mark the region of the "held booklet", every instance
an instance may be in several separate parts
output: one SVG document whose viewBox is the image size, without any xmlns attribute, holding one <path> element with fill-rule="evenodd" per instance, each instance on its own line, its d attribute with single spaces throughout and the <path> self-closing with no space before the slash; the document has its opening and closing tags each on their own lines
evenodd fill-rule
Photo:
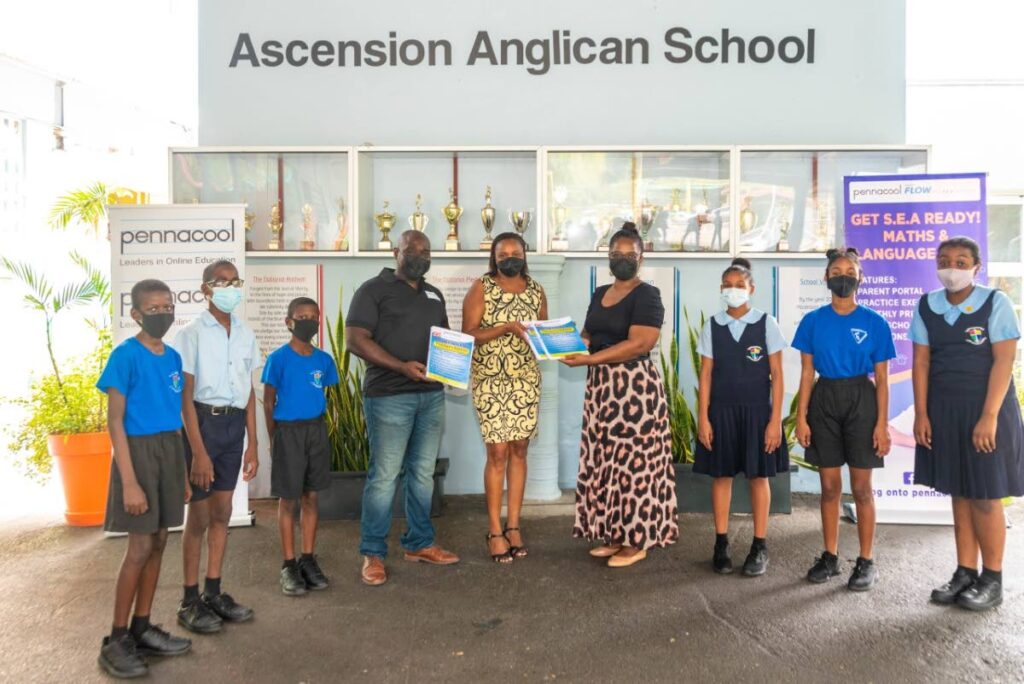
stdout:
<svg viewBox="0 0 1024 684">
<path fill-rule="evenodd" d="M 458 389 L 465 390 L 469 387 L 471 365 L 475 339 L 469 335 L 435 326 L 431 326 L 426 369 L 426 376 L 430 379 Z"/>
<path fill-rule="evenodd" d="M 528 341 L 535 355 L 538 360 L 555 360 L 578 354 L 588 354 L 587 348 L 580 334 L 576 324 L 569 316 L 545 321 L 532 321 L 524 322 Z"/>
</svg>

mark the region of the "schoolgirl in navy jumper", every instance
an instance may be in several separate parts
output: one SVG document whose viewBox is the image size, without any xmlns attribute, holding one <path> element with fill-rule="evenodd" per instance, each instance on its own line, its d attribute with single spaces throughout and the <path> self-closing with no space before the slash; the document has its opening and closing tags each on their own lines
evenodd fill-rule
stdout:
<svg viewBox="0 0 1024 684">
<path fill-rule="evenodd" d="M 973 283 L 981 264 L 978 244 L 967 237 L 954 237 L 940 244 L 937 255 L 938 276 L 944 287 L 922 297 L 912 323 L 916 456 L 914 482 L 951 495 L 958 565 L 950 581 L 931 592 L 932 601 L 982 612 L 1002 603 L 1002 565 L 1006 535 L 1002 498 L 1024 495 L 1024 428 L 1011 374 L 1021 331 L 1010 300 L 1003 292 Z M 980 577 L 977 568 L 980 553 L 983 568 Z"/>
<path fill-rule="evenodd" d="M 721 295 L 724 309 L 706 322 L 697 345 L 700 356 L 698 439 L 693 471 L 713 476 L 712 497 L 716 536 L 712 562 L 714 570 L 722 575 L 733 571 L 728 541 L 728 527 L 733 478 L 742 472 L 748 480 L 754 519 L 753 543 L 741 571 L 746 577 L 763 575 L 768 565 L 766 538 L 770 500 L 769 477 L 788 470 L 788 451 L 783 437 L 781 412 L 783 400 L 782 351 L 786 344 L 774 318 L 750 306 L 749 299 L 754 290 L 750 261 L 737 257 L 722 274 Z"/>
<path fill-rule="evenodd" d="M 889 453 L 891 441 L 888 431 L 888 361 L 896 356 L 890 326 L 880 314 L 856 303 L 855 293 L 863 277 L 856 248 L 841 248 L 827 251 L 826 283 L 832 294 L 832 302 L 806 314 L 799 324 L 792 346 L 800 351 L 802 365 L 796 431 L 797 440 L 805 448 L 807 461 L 818 466 L 822 493 L 820 502 L 825 550 L 808 572 L 807 579 L 814 583 L 822 583 L 839 574 L 838 549 L 838 530 L 842 490 L 841 466 L 849 465 L 851 487 L 856 506 L 860 553 L 848 582 L 849 590 L 866 591 L 877 582 L 877 571 L 872 557 L 875 525 L 872 469 L 883 466 L 883 457 Z"/>
</svg>

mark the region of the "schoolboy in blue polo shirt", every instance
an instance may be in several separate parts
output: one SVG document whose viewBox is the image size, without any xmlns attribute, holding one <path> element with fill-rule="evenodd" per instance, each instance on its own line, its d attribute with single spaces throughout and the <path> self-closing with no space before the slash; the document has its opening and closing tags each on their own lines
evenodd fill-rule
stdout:
<svg viewBox="0 0 1024 684">
<path fill-rule="evenodd" d="M 264 385 L 264 410 L 268 432 L 272 441 L 271 495 L 279 498 L 278 517 L 284 560 L 280 575 L 282 591 L 291 596 L 306 594 L 307 589 L 322 590 L 329 584 L 314 555 L 318 516 L 317 492 L 330 486 L 330 447 L 324 417 L 326 406 L 325 389 L 340 382 L 335 361 L 330 355 L 312 345 L 311 340 L 319 332 L 320 312 L 316 301 L 303 296 L 290 301 L 285 322 L 292 334 L 291 340 L 268 356 L 262 377 Z M 302 556 L 296 561 L 294 535 L 296 499 L 301 504 Z"/>
<path fill-rule="evenodd" d="M 170 656 L 189 652 L 191 641 L 171 635 L 149 621 L 169 527 L 182 525 L 185 504 L 190 497 L 181 436 L 181 394 L 184 382 L 180 355 L 161 340 L 174 322 L 173 295 L 166 284 L 158 280 L 139 281 L 131 290 L 131 317 L 143 328 L 137 335 L 122 342 L 113 350 L 96 386 L 108 395 L 108 427 L 114 449 L 104 530 L 128 534 L 128 545 L 116 582 L 113 627 L 110 635 L 104 638 L 98 662 L 113 677 L 127 678 L 142 676 L 149 671 L 143 655 Z M 128 618 L 134 607 L 130 628 Z"/>
<path fill-rule="evenodd" d="M 207 266 L 202 273 L 201 289 L 209 303 L 208 307 L 176 336 L 175 345 L 181 355 L 184 373 L 183 414 L 186 438 L 185 451 L 193 492 L 182 540 L 184 575 L 184 596 L 178 611 L 178 623 L 195 633 L 206 634 L 221 631 L 223 621 L 244 623 L 254 616 L 253 610 L 236 602 L 230 594 L 221 591 L 221 574 L 232 510 L 232 498 L 241 472 L 244 482 L 251 481 L 258 469 L 255 398 L 251 373 L 261 361 L 255 335 L 242 319 L 232 313 L 241 302 L 243 283 L 233 262 L 220 260 Z M 204 535 L 208 546 L 207 568 L 203 593 L 199 593 L 198 578 Z"/>
</svg>

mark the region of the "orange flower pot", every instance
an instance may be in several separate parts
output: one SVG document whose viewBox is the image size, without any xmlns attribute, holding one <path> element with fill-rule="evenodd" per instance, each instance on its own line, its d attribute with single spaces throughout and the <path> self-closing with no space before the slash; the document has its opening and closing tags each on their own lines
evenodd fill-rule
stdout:
<svg viewBox="0 0 1024 684">
<path fill-rule="evenodd" d="M 107 432 L 69 435 L 50 435 L 48 442 L 49 453 L 57 462 L 63 483 L 66 505 L 65 517 L 68 524 L 74 526 L 94 526 L 103 525 L 107 500 L 112 454 L 111 440 Z"/>
</svg>

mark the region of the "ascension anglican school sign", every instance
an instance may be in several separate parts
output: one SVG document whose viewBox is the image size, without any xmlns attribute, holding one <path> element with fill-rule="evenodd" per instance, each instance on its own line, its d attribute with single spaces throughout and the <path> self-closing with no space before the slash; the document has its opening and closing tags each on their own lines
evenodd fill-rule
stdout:
<svg viewBox="0 0 1024 684">
<path fill-rule="evenodd" d="M 983 264 L 987 255 L 986 175 L 982 173 L 949 174 L 874 176 L 853 176 L 844 178 L 846 242 L 859 250 L 866 278 L 858 292 L 858 302 L 881 313 L 891 325 L 898 357 L 890 363 L 890 430 L 894 443 L 884 469 L 875 473 L 874 484 L 879 522 L 908 523 L 951 523 L 949 496 L 913 483 L 915 441 L 913 437 L 912 344 L 908 336 L 912 317 L 921 295 L 939 287 L 935 259 L 938 244 L 946 238 L 960 235 L 972 238 L 980 244 Z"/>
</svg>

